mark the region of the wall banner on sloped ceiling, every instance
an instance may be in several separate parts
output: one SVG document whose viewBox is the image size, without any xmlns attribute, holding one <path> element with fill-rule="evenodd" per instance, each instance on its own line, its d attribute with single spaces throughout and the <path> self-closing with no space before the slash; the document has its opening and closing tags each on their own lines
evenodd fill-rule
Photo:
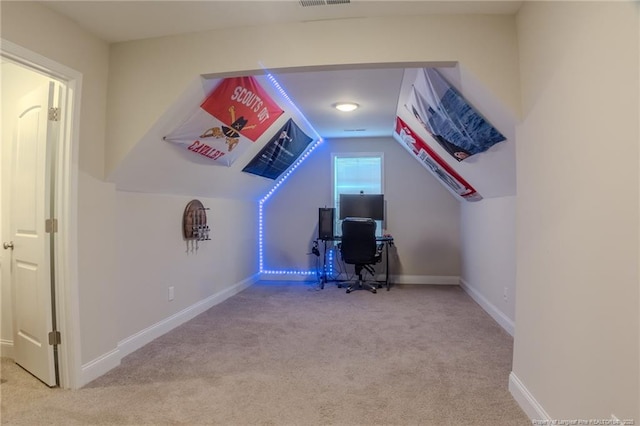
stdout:
<svg viewBox="0 0 640 426">
<path fill-rule="evenodd" d="M 207 97 L 195 113 L 171 133 L 163 139 L 175 143 L 196 154 L 210 159 L 212 163 L 230 166 L 254 142 L 271 126 L 284 111 L 275 103 L 252 76 L 224 78 Z"/>
<path fill-rule="evenodd" d="M 471 156 L 485 151 L 495 144 L 507 139 L 472 107 L 458 91 L 446 81 L 436 69 L 426 68 L 419 71 L 405 105 L 409 112 L 417 118 L 428 133 L 454 158 L 459 162 Z"/>
<path fill-rule="evenodd" d="M 409 151 L 436 177 L 442 181 L 451 191 L 464 199 L 468 201 L 478 201 L 482 199 L 481 195 L 449 165 L 422 139 L 400 118 L 396 116 L 396 125 L 394 131 L 394 135 L 405 147 Z"/>
<path fill-rule="evenodd" d="M 275 179 L 291 166 L 296 159 L 302 154 L 312 140 L 312 139 L 299 128 L 292 119 L 289 119 L 281 129 L 276 134 L 248 164 L 243 169 L 243 171 L 260 176 Z"/>
</svg>

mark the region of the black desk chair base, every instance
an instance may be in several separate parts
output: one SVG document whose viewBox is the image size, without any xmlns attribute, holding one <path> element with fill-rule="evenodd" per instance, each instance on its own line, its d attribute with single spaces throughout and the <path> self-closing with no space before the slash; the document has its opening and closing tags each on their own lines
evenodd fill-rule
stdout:
<svg viewBox="0 0 640 426">
<path fill-rule="evenodd" d="M 356 274 L 358 275 L 358 279 L 353 283 L 347 287 L 346 292 L 347 294 L 355 290 L 361 289 L 369 291 L 373 293 L 377 293 L 376 289 L 377 285 L 374 285 L 364 280 L 362 276 L 362 269 L 365 268 L 370 272 L 373 273 L 373 269 L 368 265 L 356 265 Z"/>
<path fill-rule="evenodd" d="M 368 290 L 372 293 L 377 293 L 377 291 L 375 287 L 370 284 L 366 283 L 362 283 L 364 284 L 359 285 L 359 287 L 355 284 L 347 288 L 346 291 L 347 294 L 351 293 L 352 291 L 360 289 L 361 290 Z"/>
</svg>

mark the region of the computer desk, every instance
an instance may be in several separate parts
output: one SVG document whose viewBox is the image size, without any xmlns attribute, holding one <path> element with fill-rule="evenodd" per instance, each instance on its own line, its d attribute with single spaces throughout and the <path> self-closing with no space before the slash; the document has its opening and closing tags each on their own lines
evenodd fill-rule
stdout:
<svg viewBox="0 0 640 426">
<path fill-rule="evenodd" d="M 391 284 L 389 278 L 389 247 L 394 245 L 394 238 L 388 234 L 384 236 L 376 237 L 376 242 L 384 245 L 383 249 L 385 253 L 385 277 L 384 281 L 375 281 L 379 283 L 379 287 L 385 286 L 388 292 L 390 289 Z M 320 283 L 320 288 L 324 289 L 325 284 L 329 281 L 327 278 L 326 259 L 327 255 L 327 247 L 328 243 L 340 242 L 343 238 L 340 236 L 334 236 L 331 238 L 320 239 L 324 244 L 321 280 Z"/>
</svg>

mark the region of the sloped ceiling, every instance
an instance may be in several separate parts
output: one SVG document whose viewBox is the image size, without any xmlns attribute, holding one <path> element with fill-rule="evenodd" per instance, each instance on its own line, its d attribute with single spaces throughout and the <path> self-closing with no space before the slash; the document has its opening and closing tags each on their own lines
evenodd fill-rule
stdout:
<svg viewBox="0 0 640 426">
<path fill-rule="evenodd" d="M 263 74 L 255 77 L 260 85 L 285 112 L 261 137 L 257 139 L 241 157 L 229 166 L 213 162 L 205 157 L 193 153 L 180 146 L 162 140 L 190 117 L 219 82 L 219 78 L 197 77 L 183 95 L 157 121 L 119 165 L 109 178 L 121 190 L 140 192 L 181 194 L 207 197 L 240 198 L 258 199 L 266 194 L 275 184 L 274 180 L 242 172 L 242 168 L 254 157 L 273 135 L 272 129 L 278 129 L 291 117 L 304 132 L 316 141 L 319 136 L 305 118 L 283 96 Z"/>
<path fill-rule="evenodd" d="M 502 104 L 471 74 L 460 67 L 437 68 L 445 79 L 460 92 L 465 99 L 485 118 L 506 137 L 506 140 L 494 145 L 486 151 L 469 157 L 461 162 L 455 160 L 426 132 L 416 119 L 402 104 L 407 97 L 418 69 L 407 69 L 399 97 L 398 114 L 446 163 L 475 189 L 482 198 L 490 198 L 515 195 L 516 189 L 515 133 L 516 117 Z"/>
<path fill-rule="evenodd" d="M 109 177 L 121 190 L 157 193 L 171 193 L 209 197 L 241 198 L 260 199 L 275 185 L 275 181 L 243 172 L 242 168 L 257 154 L 279 128 L 291 117 L 313 139 L 367 138 L 376 137 L 388 138 L 390 143 L 396 143 L 393 138 L 394 124 L 416 72 L 417 68 L 375 68 L 280 72 L 273 76 L 291 99 L 287 100 L 265 75 L 256 75 L 258 82 L 286 112 L 231 166 L 212 164 L 209 160 L 164 141 L 163 137 L 169 134 L 190 116 L 219 82 L 221 78 L 198 76 L 180 98 L 156 122 Z M 460 163 L 453 160 L 427 133 L 420 134 L 447 162 L 485 198 L 515 194 L 515 163 L 514 134 L 515 118 L 494 99 L 473 76 L 456 67 L 439 68 L 443 75 L 496 127 L 506 136 L 507 140 L 496 145 L 488 151 L 471 157 Z M 363 105 L 360 109 L 347 114 L 337 112 L 331 105 L 338 101 L 353 101 Z M 414 131 L 421 132 L 420 127 L 412 116 L 403 116 L 404 120 L 413 125 Z M 425 169 L 425 178 L 433 178 Z"/>
<path fill-rule="evenodd" d="M 310 135 L 315 137 L 314 129 L 322 138 L 383 137 L 394 143 L 393 132 L 396 113 L 403 113 L 400 104 L 406 94 L 408 81 L 406 75 L 415 69 L 427 66 L 438 66 L 445 76 L 507 139 L 487 151 L 459 163 L 448 159 L 449 164 L 485 198 L 515 194 L 515 160 L 514 137 L 516 119 L 476 77 L 454 63 L 427 64 L 399 63 L 382 67 L 361 64 L 358 69 L 292 69 L 272 71 L 295 105 L 288 104 L 263 76 L 258 77 L 263 88 L 269 91 L 286 112 L 272 127 L 277 130 L 289 116 Z M 523 1 L 510 0 L 494 1 L 460 1 L 350 0 L 331 5 L 304 7 L 302 2 L 294 0 L 270 1 L 135 1 L 46 1 L 41 4 L 67 17 L 89 32 L 108 42 L 120 42 L 214 30 L 298 22 L 304 23 L 332 20 L 357 20 L 366 18 L 469 14 L 490 15 L 515 15 Z M 266 133 L 237 161 L 229 167 L 207 164 L 207 160 L 182 151 L 161 139 L 183 122 L 202 101 L 219 80 L 220 76 L 194 75 L 192 83 L 184 92 L 157 120 L 108 176 L 121 190 L 220 197 L 259 198 L 273 187 L 275 181 L 242 172 L 243 168 L 272 136 Z M 330 107 L 332 103 L 345 100 L 361 103 L 362 108 L 348 115 L 340 115 Z M 404 118 L 420 133 L 420 127 L 410 116 Z M 447 157 L 438 144 L 431 140 L 434 150 Z M 424 178 L 433 178 L 426 170 Z M 429 140 L 429 135 L 422 134 L 422 139 Z"/>
</svg>

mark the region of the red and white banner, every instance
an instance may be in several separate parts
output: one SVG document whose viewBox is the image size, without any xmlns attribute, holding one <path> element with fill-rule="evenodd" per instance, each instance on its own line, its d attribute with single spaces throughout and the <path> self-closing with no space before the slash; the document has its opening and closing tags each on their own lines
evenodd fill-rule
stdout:
<svg viewBox="0 0 640 426">
<path fill-rule="evenodd" d="M 255 142 L 264 132 L 284 111 L 277 105 L 259 85 L 255 78 L 250 76 L 224 79 L 200 107 L 244 136 Z"/>
<path fill-rule="evenodd" d="M 188 150 L 216 162 L 229 166 L 279 118 L 284 112 L 269 96 L 252 76 L 228 78 L 221 81 L 200 106 L 198 110 L 184 123 L 169 135 L 165 136 L 165 140 L 184 146 Z"/>
<path fill-rule="evenodd" d="M 482 199 L 482 196 L 450 166 L 422 139 L 416 134 L 411 129 L 402 119 L 396 116 L 396 126 L 394 130 L 394 136 L 411 151 L 416 158 L 436 177 L 442 181 L 451 191 L 468 201 L 477 201 Z"/>
</svg>

